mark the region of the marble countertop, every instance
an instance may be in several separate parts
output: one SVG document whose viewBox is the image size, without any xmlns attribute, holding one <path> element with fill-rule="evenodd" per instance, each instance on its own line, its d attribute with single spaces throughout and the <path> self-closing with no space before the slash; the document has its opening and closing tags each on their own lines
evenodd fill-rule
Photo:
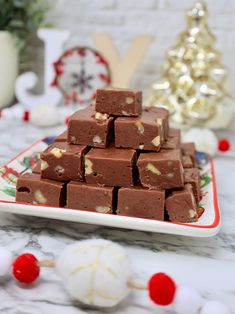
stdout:
<svg viewBox="0 0 235 314">
<path fill-rule="evenodd" d="M 133 261 L 135 272 L 140 280 L 145 280 L 152 274 L 159 271 L 165 271 L 174 277 L 176 281 L 192 287 L 200 291 L 204 299 L 216 299 L 227 303 L 235 313 L 235 186 L 234 182 L 235 168 L 235 158 L 217 157 L 215 161 L 219 197 L 222 219 L 222 228 L 218 235 L 212 238 L 194 238 L 134 231 L 59 221 L 53 221 L 48 219 L 36 218 L 0 213 L 0 246 L 6 246 L 16 254 L 27 251 L 35 253 L 39 258 L 53 258 L 68 244 L 78 240 L 96 237 L 112 240 L 124 246 Z M 92 310 L 85 307 L 81 308 L 72 301 L 64 290 L 55 273 L 49 269 L 43 269 L 41 279 L 34 285 L 30 287 L 23 287 L 16 284 L 10 277 L 0 281 L 0 313 L 23 314 L 35 314 L 44 313 L 57 314 L 104 313 L 104 311 Z M 0 120 L 0 166 L 36 140 L 45 135 L 59 134 L 63 129 L 59 127 L 55 128 L 41 129 L 16 121 Z M 131 314 L 136 313 L 140 314 L 167 313 L 172 313 L 159 309 L 148 300 L 146 292 L 133 292 L 131 296 L 117 308 L 105 311 L 105 313 Z M 231 131 L 224 134 L 233 141 L 235 147 L 235 133 Z"/>
</svg>

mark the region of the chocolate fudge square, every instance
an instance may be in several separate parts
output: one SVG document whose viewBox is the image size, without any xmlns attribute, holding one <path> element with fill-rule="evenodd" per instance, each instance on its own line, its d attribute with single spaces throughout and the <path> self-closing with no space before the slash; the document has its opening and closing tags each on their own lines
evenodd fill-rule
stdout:
<svg viewBox="0 0 235 314">
<path fill-rule="evenodd" d="M 136 153 L 134 150 L 122 149 L 117 149 L 113 147 L 109 147 L 105 149 L 93 148 L 85 155 L 85 179 L 87 183 L 92 184 L 96 184 L 108 186 L 121 186 L 126 187 L 134 185 L 133 174 L 136 162 Z"/>
<path fill-rule="evenodd" d="M 157 117 L 158 124 L 162 124 L 164 134 L 164 137 L 165 141 L 168 137 L 169 133 L 169 111 L 163 108 L 157 107 L 150 107 L 143 110 L 148 111 L 149 111 L 154 115 Z"/>
<path fill-rule="evenodd" d="M 102 213 L 107 213 L 111 214 L 113 209 L 114 189 L 113 187 L 102 187 L 95 185 L 89 185 L 85 183 L 71 181 L 67 186 L 67 205 L 66 207 L 74 209 L 92 211 Z"/>
<path fill-rule="evenodd" d="M 184 188 L 184 189 L 177 191 L 173 191 L 166 199 L 166 209 L 170 219 L 170 221 L 175 222 L 180 222 L 185 223 L 196 222 L 198 219 L 197 211 L 197 207 L 192 190 L 192 188 L 190 184 L 186 184 Z"/>
<path fill-rule="evenodd" d="M 117 214 L 127 216 L 145 218 L 149 219 L 164 220 L 164 212 L 165 192 L 162 190 L 151 189 L 147 189 L 140 187 L 134 187 L 130 188 L 123 188 L 119 189 L 118 194 L 118 201 Z"/>
<path fill-rule="evenodd" d="M 188 142 L 190 143 L 181 143 L 181 148 L 183 157 L 184 156 L 189 156 L 191 158 L 193 165 L 194 168 L 196 164 L 196 153 L 195 144 L 192 142 Z"/>
<path fill-rule="evenodd" d="M 39 174 L 33 173 L 26 173 L 18 178 L 17 182 L 16 191 L 16 201 L 21 202 L 33 204 L 37 204 L 58 207 L 64 207 L 66 202 L 66 192 L 64 183 L 45 179 L 41 179 Z"/>
<path fill-rule="evenodd" d="M 66 142 L 67 140 L 67 135 L 68 137 L 67 133 L 67 130 L 65 131 L 59 135 L 60 136 L 55 137 L 54 142 Z"/>
<path fill-rule="evenodd" d="M 174 129 L 170 128 L 169 131 L 168 136 L 165 142 L 163 143 L 162 148 L 165 149 L 178 149 L 180 148 L 181 138 L 180 130 L 176 129 Z"/>
<path fill-rule="evenodd" d="M 163 125 L 162 118 L 159 118 L 159 115 L 155 113 L 155 110 L 149 109 L 143 111 L 141 116 L 137 118 L 125 117 L 120 117 L 115 120 L 115 147 L 128 148 L 153 151 L 159 151 L 164 141 L 165 130 Z M 165 109 L 159 109 L 160 111 L 163 110 Z"/>
<path fill-rule="evenodd" d="M 41 174 L 42 178 L 54 180 L 59 181 L 68 181 L 72 180 L 77 181 L 83 181 L 83 173 L 84 155 L 88 150 L 87 146 L 79 145 L 71 145 L 65 142 L 56 142 L 49 146 L 45 151 L 41 153 Z"/>
<path fill-rule="evenodd" d="M 68 127 L 68 142 L 71 144 L 88 145 L 88 146 L 104 148 L 108 146 L 113 134 L 113 126 L 114 118 L 109 116 L 108 114 L 102 114 L 98 112 L 95 112 L 95 107 L 92 105 L 83 110 L 78 111 L 71 116 L 69 120 Z"/>
<path fill-rule="evenodd" d="M 181 151 L 178 149 L 174 150 L 169 150 L 163 151 L 156 153 L 144 153 L 140 154 L 137 164 L 139 172 L 141 185 L 145 187 L 154 187 L 160 189 L 164 189 L 179 188 L 184 186 L 184 182 L 183 169 L 181 159 Z"/>
<path fill-rule="evenodd" d="M 116 116 L 140 116 L 142 109 L 142 91 L 135 91 L 128 89 L 114 88 L 108 87 L 101 89 L 97 89 L 96 98 L 96 111 L 99 112 L 108 114 Z"/>
<path fill-rule="evenodd" d="M 184 169 L 184 180 L 185 184 L 189 184 L 192 186 L 192 190 L 194 194 L 195 199 L 198 204 L 201 199 L 200 184 L 200 176 L 199 169 L 197 168 L 192 168 L 190 169 Z"/>
</svg>

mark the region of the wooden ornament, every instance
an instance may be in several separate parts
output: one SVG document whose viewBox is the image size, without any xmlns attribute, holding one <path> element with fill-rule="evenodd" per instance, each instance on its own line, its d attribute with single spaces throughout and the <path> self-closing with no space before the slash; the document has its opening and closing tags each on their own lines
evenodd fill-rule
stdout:
<svg viewBox="0 0 235 314">
<path fill-rule="evenodd" d="M 123 57 L 120 56 L 116 47 L 113 40 L 112 36 L 106 33 L 93 33 L 92 37 L 98 49 L 102 54 L 107 61 L 109 65 L 111 71 L 112 79 L 112 86 L 122 88 L 129 88 L 130 86 L 131 80 L 136 70 L 143 58 L 145 53 L 153 40 L 153 36 L 144 35 L 140 35 L 135 37 L 129 47 L 126 53 Z"/>
</svg>

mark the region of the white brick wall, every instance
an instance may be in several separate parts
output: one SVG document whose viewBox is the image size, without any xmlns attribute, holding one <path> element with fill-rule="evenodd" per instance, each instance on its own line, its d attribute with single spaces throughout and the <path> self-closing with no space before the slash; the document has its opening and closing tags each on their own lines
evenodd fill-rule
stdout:
<svg viewBox="0 0 235 314">
<path fill-rule="evenodd" d="M 76 45 L 89 45 L 94 46 L 90 34 L 93 32 L 111 32 L 119 50 L 123 53 L 128 46 L 131 39 L 138 34 L 150 34 L 155 36 L 155 40 L 152 44 L 138 70 L 132 83 L 133 87 L 138 87 L 147 90 L 148 86 L 160 76 L 160 68 L 163 61 L 166 50 L 174 45 L 177 36 L 185 27 L 185 11 L 196 2 L 192 0 L 54 0 L 50 0 L 52 4 L 52 9 L 49 15 L 48 20 L 52 22 L 60 28 L 70 29 L 72 33 L 72 37 L 68 45 L 70 47 Z M 223 55 L 223 63 L 229 68 L 229 80 L 227 81 L 228 89 L 235 95 L 235 90 L 233 82 L 235 78 L 235 64 L 234 60 L 235 50 L 235 0 L 207 0 L 209 8 L 209 25 L 212 31 L 217 37 L 217 42 L 216 47 L 222 51 Z"/>
</svg>

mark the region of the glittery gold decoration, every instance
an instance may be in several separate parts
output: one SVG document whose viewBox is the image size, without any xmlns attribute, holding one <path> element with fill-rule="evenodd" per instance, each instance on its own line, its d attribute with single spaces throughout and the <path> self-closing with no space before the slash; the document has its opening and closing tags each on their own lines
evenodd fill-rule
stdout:
<svg viewBox="0 0 235 314">
<path fill-rule="evenodd" d="M 207 8 L 204 2 L 201 1 L 196 3 L 192 9 L 187 12 L 187 30 L 181 33 L 178 38 L 175 46 L 167 52 L 166 60 L 163 66 L 163 75 L 161 80 L 153 84 L 151 89 L 151 93 L 146 102 L 146 106 L 159 106 L 167 108 L 170 112 L 173 123 L 186 125 L 203 124 L 214 119 L 215 120 L 215 116 L 222 110 L 218 108 L 226 103 L 226 111 L 228 108 L 228 96 L 224 90 L 222 85 L 226 76 L 226 69 L 220 64 L 221 54 L 213 47 L 217 38 L 210 32 L 207 24 L 208 14 Z M 234 108 L 234 102 L 230 101 L 231 106 Z"/>
</svg>

